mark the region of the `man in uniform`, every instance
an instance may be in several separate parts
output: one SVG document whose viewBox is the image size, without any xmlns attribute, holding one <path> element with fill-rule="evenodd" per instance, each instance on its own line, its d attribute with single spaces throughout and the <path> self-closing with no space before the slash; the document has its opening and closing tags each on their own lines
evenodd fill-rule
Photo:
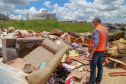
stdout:
<svg viewBox="0 0 126 84">
<path fill-rule="evenodd" d="M 94 84 L 96 81 L 96 84 L 100 84 L 102 78 L 103 70 L 102 61 L 104 52 L 108 42 L 108 28 L 107 28 L 101 24 L 101 19 L 99 17 L 95 17 L 93 20 L 93 23 L 95 27 L 93 31 L 92 30 L 92 34 L 90 44 L 90 49 L 91 51 L 89 56 L 90 62 L 90 67 L 91 71 L 90 74 L 90 78 L 89 82 L 90 84 Z M 98 69 L 97 78 L 96 76 L 96 65 Z"/>
</svg>

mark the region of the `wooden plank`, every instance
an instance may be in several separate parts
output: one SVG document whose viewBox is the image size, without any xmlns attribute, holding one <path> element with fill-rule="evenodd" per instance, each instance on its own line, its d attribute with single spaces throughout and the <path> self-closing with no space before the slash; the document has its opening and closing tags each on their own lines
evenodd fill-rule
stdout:
<svg viewBox="0 0 126 84">
<path fill-rule="evenodd" d="M 119 75 L 123 76 L 126 76 L 126 72 L 113 72 L 108 74 L 111 76 L 121 76 Z"/>
<path fill-rule="evenodd" d="M 71 35 L 67 35 L 67 42 L 70 43 L 71 43 Z"/>
<path fill-rule="evenodd" d="M 83 46 L 89 47 L 90 45 L 86 43 L 82 43 Z"/>
<path fill-rule="evenodd" d="M 81 58 L 78 57 L 68 56 L 70 59 L 75 60 L 81 63 L 85 64 L 89 64 L 89 58 L 85 60 Z"/>
<path fill-rule="evenodd" d="M 68 56 L 69 58 L 80 62 L 81 61 L 86 62 L 84 61 L 89 61 L 89 58 L 84 59 L 82 58 L 72 56 Z"/>
<path fill-rule="evenodd" d="M 118 63 L 124 64 L 125 66 L 125 63 L 120 60 L 108 57 L 108 59 L 114 61 Z"/>
<path fill-rule="evenodd" d="M 125 60 L 121 58 L 116 59 L 108 57 L 108 59 L 121 64 L 125 69 L 126 67 L 126 60 Z"/>
</svg>

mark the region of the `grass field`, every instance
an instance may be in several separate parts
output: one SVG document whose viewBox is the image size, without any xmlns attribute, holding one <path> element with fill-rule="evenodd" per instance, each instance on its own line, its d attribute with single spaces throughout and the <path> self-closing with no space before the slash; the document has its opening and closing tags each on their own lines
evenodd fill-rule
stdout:
<svg viewBox="0 0 126 84">
<path fill-rule="evenodd" d="M 18 29 L 32 30 L 37 31 L 53 31 L 54 29 L 58 29 L 63 31 L 66 32 L 79 32 L 77 33 L 91 32 L 93 30 L 93 26 L 91 24 L 87 23 L 77 23 L 67 22 L 63 22 L 55 20 L 32 20 L 26 21 L 20 20 L 22 21 L 0 21 L 0 26 L 7 28 L 10 27 L 10 26 L 15 28 Z"/>
</svg>

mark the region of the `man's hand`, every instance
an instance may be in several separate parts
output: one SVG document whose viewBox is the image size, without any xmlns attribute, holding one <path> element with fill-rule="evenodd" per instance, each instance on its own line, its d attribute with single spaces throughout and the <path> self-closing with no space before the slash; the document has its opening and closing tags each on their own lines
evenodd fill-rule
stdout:
<svg viewBox="0 0 126 84">
<path fill-rule="evenodd" d="M 97 47 L 92 46 L 92 48 L 91 52 L 89 56 L 89 60 L 94 60 L 92 58 L 95 51 Z"/>
<path fill-rule="evenodd" d="M 89 56 L 89 60 L 93 60 L 92 57 L 94 56 L 90 54 Z"/>
</svg>

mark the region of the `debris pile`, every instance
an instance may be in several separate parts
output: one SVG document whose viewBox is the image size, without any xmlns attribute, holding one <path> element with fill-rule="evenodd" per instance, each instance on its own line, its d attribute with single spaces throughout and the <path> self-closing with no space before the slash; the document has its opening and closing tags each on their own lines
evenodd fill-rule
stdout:
<svg viewBox="0 0 126 84">
<path fill-rule="evenodd" d="M 126 68 L 126 45 L 125 32 L 121 32 L 123 33 L 118 33 L 114 35 L 109 36 L 110 39 L 109 40 L 108 46 L 106 48 L 104 55 L 105 60 L 106 64 L 110 69 L 115 68 L 121 65 L 121 68 L 122 66 L 125 70 Z M 114 73 L 109 73 L 110 76 L 116 76 L 116 73 L 118 75 L 120 73 L 121 76 L 122 73 L 121 72 L 113 72 Z"/>
<path fill-rule="evenodd" d="M 90 43 L 91 33 L 86 32 L 86 33 L 67 32 L 64 32 L 60 30 L 56 29 L 55 30 L 50 32 L 46 31 L 41 31 L 43 32 L 38 31 L 26 30 L 20 30 L 14 28 L 14 27 L 10 27 L 7 29 L 1 28 L 0 34 L 1 38 L 27 38 L 34 37 L 43 38 L 47 38 L 58 44 L 60 44 L 64 43 L 68 45 L 69 47 L 69 48 L 63 56 L 61 61 L 60 63 L 50 77 L 47 82 L 47 84 L 60 84 L 58 83 L 65 84 L 72 84 L 78 80 L 79 78 L 79 83 L 81 84 L 85 82 L 86 82 L 86 80 L 82 80 L 84 76 L 86 76 L 87 73 L 90 72 L 89 60 L 88 56 L 90 55 L 89 50 Z M 126 45 L 125 34 L 124 32 L 119 34 L 114 35 L 110 35 L 109 38 L 110 38 L 109 41 L 108 45 L 104 54 L 104 57 L 106 65 L 110 68 L 112 68 L 116 67 L 117 63 L 120 63 L 125 69 L 126 67 Z M 33 66 L 25 62 L 24 60 L 17 58 L 17 59 L 7 62 L 6 64 L 14 67 L 24 71 L 25 73 L 29 74 L 38 69 L 45 68 L 43 67 L 47 65 L 46 64 L 45 62 L 41 62 L 40 66 L 37 69 Z M 113 73 L 110 73 L 110 75 L 114 76 Z M 123 73 L 122 71 L 121 75 Z M 20 65 L 22 66 L 17 66 Z M 117 72 L 116 74 L 118 75 Z M 1 47 L 2 49 L 2 46 Z M 2 50 L 1 51 L 2 53 Z"/>
</svg>

